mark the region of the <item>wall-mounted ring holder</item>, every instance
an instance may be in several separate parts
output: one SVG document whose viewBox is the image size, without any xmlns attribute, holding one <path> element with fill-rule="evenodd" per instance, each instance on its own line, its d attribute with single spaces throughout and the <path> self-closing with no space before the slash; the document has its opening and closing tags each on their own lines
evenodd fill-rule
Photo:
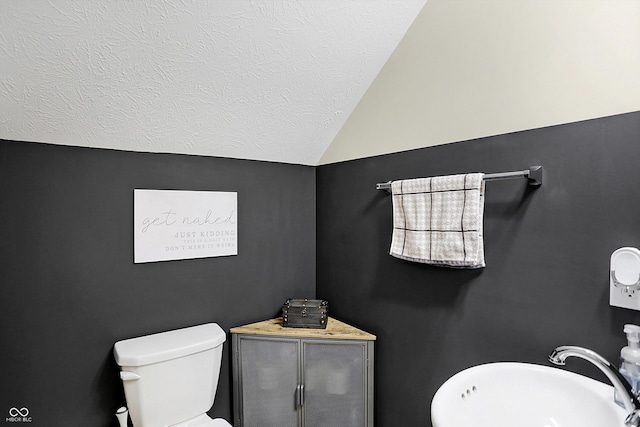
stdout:
<svg viewBox="0 0 640 427">
<path fill-rule="evenodd" d="M 611 257 L 610 272 L 610 305 L 637 310 L 640 310 L 640 278 L 640 250 L 632 247 L 623 247 L 613 252 Z"/>
</svg>

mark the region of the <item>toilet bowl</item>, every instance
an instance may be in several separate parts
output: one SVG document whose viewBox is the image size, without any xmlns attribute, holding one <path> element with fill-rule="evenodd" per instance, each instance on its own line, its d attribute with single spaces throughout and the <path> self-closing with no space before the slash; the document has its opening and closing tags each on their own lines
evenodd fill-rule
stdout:
<svg viewBox="0 0 640 427">
<path fill-rule="evenodd" d="M 134 427 L 232 427 L 227 421 L 221 418 L 211 419 L 206 413 L 213 405 L 220 371 L 223 344 L 226 338 L 225 332 L 215 323 L 201 325 L 118 341 L 114 346 L 114 357 L 121 369 L 120 376 L 122 380 L 130 416 Z"/>
</svg>

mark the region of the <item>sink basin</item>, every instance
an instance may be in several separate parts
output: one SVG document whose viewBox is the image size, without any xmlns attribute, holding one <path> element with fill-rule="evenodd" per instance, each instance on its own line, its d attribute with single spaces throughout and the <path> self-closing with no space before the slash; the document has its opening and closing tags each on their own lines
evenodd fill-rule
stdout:
<svg viewBox="0 0 640 427">
<path fill-rule="evenodd" d="M 469 368 L 458 373 L 446 381 L 437 391 L 432 401 L 431 412 L 433 427 L 460 427 L 464 426 L 485 427 L 608 427 L 623 426 L 627 413 L 613 402 L 613 387 L 596 380 L 564 370 L 540 365 L 512 362 L 502 362 L 481 365 Z"/>
</svg>

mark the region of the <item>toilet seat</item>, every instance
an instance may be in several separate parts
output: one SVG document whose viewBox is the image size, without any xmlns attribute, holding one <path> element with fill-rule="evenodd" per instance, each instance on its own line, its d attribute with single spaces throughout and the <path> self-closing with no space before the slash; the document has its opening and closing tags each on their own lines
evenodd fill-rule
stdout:
<svg viewBox="0 0 640 427">
<path fill-rule="evenodd" d="M 232 425 L 225 420 L 221 418 L 212 419 L 205 414 L 199 416 L 183 422 L 181 423 L 175 424 L 169 427 L 232 427 Z"/>
</svg>

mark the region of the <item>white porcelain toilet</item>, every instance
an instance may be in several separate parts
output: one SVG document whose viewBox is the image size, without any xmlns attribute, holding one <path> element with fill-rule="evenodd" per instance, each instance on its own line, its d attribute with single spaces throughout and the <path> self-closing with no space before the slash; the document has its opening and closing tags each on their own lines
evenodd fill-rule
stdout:
<svg viewBox="0 0 640 427">
<path fill-rule="evenodd" d="M 225 419 L 211 419 L 206 413 L 213 405 L 218 382 L 222 356 L 222 348 L 227 335 L 215 322 L 197 326 L 129 339 L 117 342 L 114 346 L 115 360 L 121 368 L 120 376 L 123 382 L 127 404 L 134 427 L 232 427 Z"/>
</svg>

